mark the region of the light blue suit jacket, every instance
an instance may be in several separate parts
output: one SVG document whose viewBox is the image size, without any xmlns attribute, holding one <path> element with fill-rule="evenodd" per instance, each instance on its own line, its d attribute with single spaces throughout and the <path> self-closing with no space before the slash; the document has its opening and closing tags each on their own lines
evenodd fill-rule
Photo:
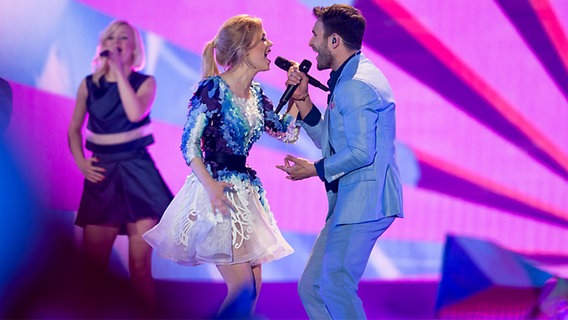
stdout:
<svg viewBox="0 0 568 320">
<path fill-rule="evenodd" d="M 376 220 L 388 216 L 403 217 L 402 185 L 395 157 L 395 103 L 389 83 L 381 71 L 368 59 L 362 54 L 357 54 L 349 60 L 341 73 L 324 114 L 316 125 L 311 126 L 303 121 L 299 122 L 322 153 L 324 162 L 325 180 L 329 182 L 339 179 L 338 194 L 328 192 L 329 208 L 327 219 L 331 218 L 334 225 L 358 223 Z"/>
</svg>

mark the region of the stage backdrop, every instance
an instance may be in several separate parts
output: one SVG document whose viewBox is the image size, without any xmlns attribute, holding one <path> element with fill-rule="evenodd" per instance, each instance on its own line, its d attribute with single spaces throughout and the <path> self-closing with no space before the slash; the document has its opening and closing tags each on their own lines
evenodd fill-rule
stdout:
<svg viewBox="0 0 568 320">
<path fill-rule="evenodd" d="M 378 243 L 365 274 L 365 279 L 437 279 L 440 275 L 442 251 L 446 235 L 455 234 L 492 241 L 509 250 L 526 255 L 554 274 L 568 276 L 568 125 L 568 2 L 563 0 L 389 0 L 356 0 L 349 3 L 361 9 L 368 22 L 363 52 L 382 69 L 391 83 L 397 102 L 397 154 L 404 182 L 404 219 L 398 219 Z M 66 134 L 79 82 L 88 74 L 100 31 L 114 19 L 126 19 L 141 29 L 147 53 L 146 73 L 156 76 L 159 91 L 152 111 L 156 143 L 149 149 L 173 193 L 177 192 L 189 171 L 179 151 L 181 130 L 194 85 L 200 78 L 200 55 L 205 42 L 214 37 L 221 23 L 232 15 L 245 13 L 260 17 L 269 38 L 274 42 L 269 58 L 273 61 L 279 56 L 298 61 L 308 59 L 315 63 L 315 54 L 308 45 L 314 20 L 311 9 L 317 5 L 331 5 L 331 1 L 249 0 L 231 1 L 149 0 L 5 0 L 0 3 L 0 76 L 10 82 L 13 90 L 13 107 L 5 140 L 16 170 L 29 189 L 27 196 L 37 202 L 41 216 L 30 223 L 47 219 L 72 226 L 83 182 L 67 148 Z M 313 242 L 324 221 L 327 205 L 323 185 L 317 178 L 290 183 L 276 167 L 287 153 L 317 161 L 319 153 L 304 134 L 296 145 L 284 145 L 266 135 L 253 149 L 249 161 L 264 182 L 272 209 L 286 237 L 297 251 L 294 255 L 266 266 L 266 281 L 297 280 Z M 219 279 L 215 269 L 205 267 L 185 268 L 158 258 L 154 260 L 156 277 L 171 279 Z M 285 72 L 272 65 L 270 70 L 256 76 L 270 98 L 277 102 L 285 88 Z M 311 95 L 318 108 L 325 109 L 326 93 L 311 87 Z M 126 244 L 123 238 L 116 245 L 117 259 L 124 266 Z M 25 236 L 13 228 L 8 234 L 16 247 Z M 311 69 L 310 74 L 325 83 L 330 72 Z M 22 217 L 3 206 L 3 221 Z M 12 189 L 11 185 L 2 182 L 2 193 Z"/>
</svg>

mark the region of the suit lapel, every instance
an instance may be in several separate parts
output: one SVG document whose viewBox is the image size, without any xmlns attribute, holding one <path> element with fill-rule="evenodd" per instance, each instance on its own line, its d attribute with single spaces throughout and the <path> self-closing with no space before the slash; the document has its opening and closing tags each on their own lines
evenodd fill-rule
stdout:
<svg viewBox="0 0 568 320">
<path fill-rule="evenodd" d="M 329 104 L 325 111 L 324 118 L 324 124 L 322 140 L 322 151 L 324 156 L 328 156 L 332 154 L 332 148 L 330 142 L 330 132 L 329 134 L 330 126 L 330 107 Z M 332 101 L 331 100 L 330 105 L 334 102 Z"/>
</svg>

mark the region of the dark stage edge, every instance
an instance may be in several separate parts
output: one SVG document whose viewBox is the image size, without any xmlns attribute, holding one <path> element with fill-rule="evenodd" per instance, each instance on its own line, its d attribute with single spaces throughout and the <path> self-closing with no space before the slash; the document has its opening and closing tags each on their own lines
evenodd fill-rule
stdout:
<svg viewBox="0 0 568 320">
<path fill-rule="evenodd" d="M 365 281 L 360 284 L 359 292 L 364 304 L 368 319 L 435 319 L 434 309 L 438 283 L 433 281 Z M 158 280 L 159 306 L 158 318 L 171 319 L 211 319 L 224 298 L 226 288 L 223 283 L 213 282 L 187 282 Z M 293 282 L 283 283 L 264 283 L 261 292 L 256 311 L 256 319 L 308 319 L 300 300 L 296 289 L 297 283 Z"/>
</svg>

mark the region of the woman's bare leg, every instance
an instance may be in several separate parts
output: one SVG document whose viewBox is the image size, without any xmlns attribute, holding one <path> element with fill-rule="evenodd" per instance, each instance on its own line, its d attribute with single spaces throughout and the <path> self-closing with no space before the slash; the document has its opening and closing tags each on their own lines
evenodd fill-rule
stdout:
<svg viewBox="0 0 568 320">
<path fill-rule="evenodd" d="M 249 263 L 239 263 L 241 264 L 225 265 L 216 265 L 226 283 L 227 287 L 227 295 L 219 310 L 218 315 L 219 318 L 247 318 L 253 316 L 254 306 L 255 302 L 258 296 L 255 283 L 255 277 Z"/>
<path fill-rule="evenodd" d="M 82 243 L 83 251 L 81 268 L 77 270 L 79 278 L 76 284 L 78 288 L 76 299 L 78 303 L 75 307 L 86 315 L 92 315 L 93 319 L 98 317 L 95 315 L 103 315 L 110 309 L 104 296 L 115 293 L 108 291 L 113 289 L 113 282 L 108 269 L 113 245 L 119 232 L 118 227 L 94 225 L 86 225 L 83 229 L 83 238 Z"/>
<path fill-rule="evenodd" d="M 256 294 L 254 299 L 253 306 L 253 310 L 252 308 L 253 314 L 256 307 L 257 302 L 260 295 L 260 292 L 262 284 L 262 269 L 261 265 L 257 265 L 252 267 L 252 269 L 255 285 Z"/>
<path fill-rule="evenodd" d="M 137 292 L 144 303 L 144 306 L 150 310 L 155 311 L 157 304 L 157 299 L 156 290 L 151 268 L 152 248 L 141 236 L 156 224 L 156 220 L 152 219 L 145 219 L 127 225 L 129 249 L 129 270 L 134 290 Z"/>
<path fill-rule="evenodd" d="M 107 270 L 108 268 L 113 245 L 119 231 L 118 227 L 94 225 L 86 225 L 83 230 L 83 247 L 85 255 L 89 261 L 94 263 L 103 270 Z"/>
</svg>

